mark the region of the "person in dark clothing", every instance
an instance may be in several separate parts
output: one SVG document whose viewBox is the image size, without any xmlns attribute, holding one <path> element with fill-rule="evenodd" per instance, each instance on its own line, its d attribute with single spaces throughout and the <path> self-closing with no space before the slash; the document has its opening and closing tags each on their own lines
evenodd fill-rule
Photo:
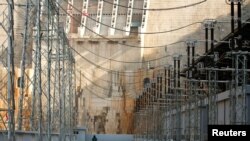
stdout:
<svg viewBox="0 0 250 141">
<path fill-rule="evenodd" d="M 97 137 L 94 135 L 92 139 L 92 141 L 97 141 Z"/>
</svg>

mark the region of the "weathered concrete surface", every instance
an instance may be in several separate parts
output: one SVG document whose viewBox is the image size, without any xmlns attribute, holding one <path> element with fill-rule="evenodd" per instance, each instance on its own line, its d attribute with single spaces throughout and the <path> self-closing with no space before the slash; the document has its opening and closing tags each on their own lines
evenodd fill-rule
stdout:
<svg viewBox="0 0 250 141">
<path fill-rule="evenodd" d="M 216 0 L 205 0 L 204 2 L 193 6 L 185 7 L 178 9 L 155 11 L 149 11 L 148 15 L 147 28 L 147 32 L 154 32 L 167 31 L 175 29 L 197 22 L 202 22 L 206 19 L 215 19 L 219 21 L 225 21 L 229 22 L 229 23 L 218 23 L 215 29 L 215 40 L 219 41 L 226 35 L 230 32 L 230 20 L 231 19 L 230 12 L 230 5 L 226 4 L 224 0 L 220 1 Z M 205 32 L 203 29 L 203 25 L 199 23 L 193 25 L 176 31 L 159 34 L 145 35 L 145 39 L 144 46 L 157 46 L 166 45 L 180 41 L 185 41 L 188 39 L 205 40 Z M 181 42 L 174 45 L 169 45 L 165 51 L 165 48 L 145 49 L 144 55 L 146 59 L 154 58 L 158 56 L 162 56 L 167 54 L 171 55 L 176 54 L 180 54 L 184 55 L 182 60 L 182 65 L 186 64 L 186 47 L 185 43 Z M 200 2 L 204 0 L 167 0 L 150 0 L 149 8 L 153 9 L 166 8 L 171 8 L 183 6 L 186 6 Z M 243 20 L 244 20 L 250 17 L 249 12 L 249 0 L 246 0 L 243 6 L 242 12 L 243 14 Z M 199 42 L 197 45 L 197 53 L 204 53 L 204 42 Z M 163 61 L 154 62 L 156 66 L 167 63 L 172 64 L 173 62 L 171 57 Z M 237 11 L 237 7 L 235 5 L 235 11 Z"/>
<path fill-rule="evenodd" d="M 122 133 L 126 133 L 130 127 L 126 126 L 125 122 L 131 122 L 131 116 L 133 104 L 127 104 L 132 103 L 133 97 L 141 92 L 134 93 L 132 89 L 137 89 L 142 87 L 142 85 L 129 85 L 125 83 L 143 81 L 136 78 L 125 77 L 123 73 L 116 74 L 116 71 L 125 72 L 125 75 L 137 76 L 128 72 L 137 72 L 141 71 L 144 76 L 150 77 L 158 72 L 154 71 L 148 72 L 141 67 L 148 67 L 149 64 L 131 63 L 132 64 L 120 63 L 123 61 L 128 61 L 139 62 L 143 60 L 149 60 L 158 58 L 169 55 L 169 57 L 150 62 L 151 65 L 156 67 L 161 65 L 172 64 L 172 55 L 177 54 L 182 54 L 182 68 L 186 63 L 186 46 L 184 42 L 188 39 L 204 40 L 204 32 L 202 22 L 206 19 L 216 19 L 219 21 L 226 21 L 230 22 L 230 6 L 223 1 L 209 0 L 210 1 L 192 0 L 187 1 L 185 0 L 159 0 L 155 1 L 151 0 L 149 6 L 150 9 L 173 8 L 170 10 L 162 10 L 148 11 L 148 16 L 146 32 L 157 32 L 173 30 L 191 24 L 190 26 L 171 32 L 142 35 L 143 40 L 136 38 L 140 36 L 134 36 L 133 39 L 126 39 L 123 32 L 117 30 L 115 36 L 108 37 L 108 29 L 103 24 L 101 27 L 101 34 L 110 39 L 122 43 L 124 40 L 126 44 L 131 44 L 137 46 L 154 46 L 165 45 L 180 41 L 183 42 L 161 48 L 146 49 L 142 49 L 124 46 L 116 43 L 107 42 L 107 40 L 95 35 L 91 31 L 87 30 L 84 38 L 80 39 L 74 29 L 69 36 L 71 44 L 77 52 L 75 55 L 76 59 L 77 81 L 78 86 L 83 90 L 80 99 L 79 121 L 79 125 L 87 125 L 91 131 L 103 133 L 108 133 L 121 132 L 120 128 L 122 129 Z M 215 39 L 219 41 L 230 32 L 230 23 L 219 24 L 215 28 Z M 127 9 L 119 8 L 119 14 L 117 22 L 117 28 L 123 29 L 126 16 Z M 91 18 L 96 18 L 97 2 L 90 2 L 89 13 Z M 110 24 L 110 15 L 106 15 L 111 12 L 104 8 L 104 13 L 102 22 L 106 24 Z M 198 42 L 196 53 L 204 53 L 204 42 Z M 87 19 L 87 27 L 92 30 L 95 23 L 93 20 Z M 248 8 L 243 8 L 244 18 L 246 20 Z M 120 5 L 126 5 L 128 1 L 121 1 Z M 244 7 L 248 7 L 249 0 L 244 3 Z M 74 25 L 78 25 L 80 19 L 74 21 Z M 125 86 L 126 91 L 123 93 L 120 89 Z M 140 7 L 141 5 L 137 3 L 135 7 Z M 122 97 L 125 93 L 128 97 Z M 140 21 L 138 17 L 134 20 Z M 135 11 L 136 14 L 142 11 Z M 176 9 L 173 7 L 183 7 Z M 116 36 L 121 37 L 116 39 Z M 129 109 L 130 112 L 125 112 Z M 122 61 L 119 62 L 113 60 Z"/>
<path fill-rule="evenodd" d="M 132 77 L 136 74 L 130 73 L 137 69 L 138 64 L 128 63 L 123 63 L 121 61 L 131 62 L 140 60 L 140 50 L 131 48 L 124 48 L 123 46 L 116 43 L 108 42 L 102 39 L 97 39 L 85 38 L 83 39 L 71 38 L 71 46 L 78 52 L 75 53 L 76 65 L 77 84 L 82 90 L 79 99 L 79 127 L 84 125 L 88 127 L 90 131 L 98 133 L 132 133 L 133 109 L 134 103 L 132 98 L 136 95 L 133 90 L 135 86 L 133 83 L 137 80 Z M 130 37 L 128 38 L 111 38 L 112 40 L 116 40 L 120 43 L 124 41 L 128 44 L 138 45 L 137 37 Z M 113 60 L 120 60 L 121 62 L 117 62 Z M 97 40 L 94 42 L 90 40 Z M 115 71 L 121 71 L 119 73 Z"/>
</svg>

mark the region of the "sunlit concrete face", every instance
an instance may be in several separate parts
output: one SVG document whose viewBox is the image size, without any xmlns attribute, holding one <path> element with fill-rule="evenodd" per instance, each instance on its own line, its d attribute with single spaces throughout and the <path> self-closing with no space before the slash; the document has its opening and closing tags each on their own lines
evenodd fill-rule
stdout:
<svg viewBox="0 0 250 141">
<path fill-rule="evenodd" d="M 160 34 L 144 35 L 145 41 L 145 46 L 156 46 L 167 45 L 167 49 L 163 48 L 145 49 L 145 56 L 149 58 L 154 58 L 156 54 L 158 56 L 162 56 L 167 54 L 171 55 L 176 54 L 181 54 L 185 56 L 182 59 L 182 63 L 186 65 L 186 46 L 185 42 L 181 42 L 173 45 L 169 45 L 170 44 L 181 41 L 186 41 L 187 39 L 204 40 L 205 38 L 205 33 L 204 28 L 202 22 L 206 19 L 214 19 L 218 21 L 215 27 L 215 40 L 219 41 L 223 39 L 230 31 L 230 19 L 231 21 L 230 12 L 230 5 L 226 4 L 225 1 L 209 0 L 205 1 L 201 0 L 188 0 L 190 1 L 182 0 L 169 0 L 167 1 L 163 0 L 159 0 L 155 1 L 151 0 L 150 3 L 149 8 L 153 9 L 168 8 L 172 8 L 169 10 L 149 11 L 148 15 L 147 28 L 147 32 L 156 32 L 167 31 L 176 29 L 181 28 L 181 29 L 174 31 Z M 249 12 L 249 0 L 246 0 L 243 5 L 242 13 L 243 17 L 242 19 L 244 20 L 250 17 Z M 205 51 L 204 47 L 205 43 L 201 41 L 197 43 L 197 47 L 196 52 L 199 54 Z M 158 62 L 158 64 L 165 63 L 173 64 L 173 59 L 169 58 L 162 62 Z M 223 21 L 226 21 L 226 23 L 219 23 Z M 154 55 L 150 55 L 152 51 Z M 184 26 L 188 27 L 182 28 Z M 200 22 L 202 23 L 195 23 Z"/>
<path fill-rule="evenodd" d="M 176 56 L 181 55 L 181 67 L 183 68 L 186 63 L 186 40 L 199 40 L 196 44 L 196 54 L 204 53 L 204 34 L 203 23 L 205 19 L 216 19 L 217 21 L 228 21 L 228 23 L 222 24 L 218 22 L 215 28 L 215 38 L 218 42 L 230 32 L 230 6 L 225 3 L 225 1 L 215 1 L 217 0 L 208 1 L 190 0 L 192 1 L 180 0 L 178 1 L 170 0 L 166 2 L 165 0 L 155 1 L 150 0 L 148 9 L 159 9 L 164 8 L 168 10 L 147 11 L 146 26 L 144 32 L 156 32 L 155 34 L 150 34 L 140 35 L 139 43 L 134 42 L 133 45 L 140 45 L 143 47 L 153 47 L 139 50 L 131 48 L 131 49 L 118 44 L 111 44 L 104 41 L 90 42 L 88 38 L 93 38 L 98 41 L 101 37 L 94 33 L 96 22 L 93 20 L 88 19 L 85 26 L 90 29 L 85 31 L 84 38 L 80 39 L 80 40 L 74 37 L 79 37 L 79 31 L 78 31 L 80 16 L 74 16 L 78 19 L 72 20 L 71 33 L 69 36 L 71 39 L 71 43 L 82 56 L 76 55 L 77 68 L 85 75 L 77 78 L 81 78 L 81 82 L 78 83 L 84 91 L 86 95 L 82 97 L 85 101 L 84 104 L 87 109 L 84 111 L 91 111 L 89 112 L 85 112 L 81 118 L 81 125 L 88 124 L 92 124 L 88 120 L 103 112 L 104 112 L 103 107 L 109 107 L 111 102 L 106 102 L 99 97 L 93 96 L 93 93 L 101 94 L 105 97 L 110 94 L 110 88 L 120 88 L 103 81 L 102 79 L 112 81 L 114 79 L 110 72 L 106 72 L 97 67 L 99 66 L 112 70 L 134 71 L 144 67 L 149 68 L 156 68 L 163 65 L 169 64 L 173 64 L 173 57 Z M 112 59 L 126 61 L 150 60 L 163 57 L 164 56 L 169 56 L 146 64 L 136 65 L 126 65 L 112 61 Z M 124 24 L 126 21 L 126 14 L 122 14 L 128 11 L 124 8 L 120 8 L 118 13 L 120 13 L 117 20 L 117 28 L 124 29 Z M 102 22 L 108 25 L 110 24 L 111 16 L 106 13 L 110 13 L 111 5 L 105 3 L 105 8 L 103 9 Z M 91 18 L 96 19 L 96 14 L 98 1 L 93 1 L 89 3 L 88 14 Z M 106 25 L 101 25 L 100 34 L 105 36 L 109 35 L 109 29 Z M 157 71 L 153 71 L 148 73 L 143 73 L 144 77 L 152 77 L 152 74 L 157 74 Z M 123 32 L 119 30 L 115 30 L 115 36 L 124 36 Z M 95 62 L 98 66 L 96 66 L 83 60 L 84 57 Z M 244 5 L 243 13 L 246 13 L 249 1 L 247 1 Z M 76 7 L 81 8 L 81 2 L 75 1 Z M 120 92 L 116 92 L 112 91 L 112 96 L 121 95 Z M 92 130 L 96 130 L 95 125 L 88 125 Z M 120 5 L 126 5 L 128 1 L 121 1 Z M 115 123 L 112 130 L 115 131 L 117 126 Z M 135 7 L 139 7 L 141 3 L 136 3 Z M 78 10 L 74 10 L 75 14 L 80 12 Z M 166 33 L 157 33 L 157 32 L 167 31 Z M 135 11 L 135 13 L 142 13 L 139 11 Z M 105 89 L 98 87 L 102 85 Z M 155 46 L 164 46 L 162 47 L 154 47 Z M 105 58 L 97 57 L 98 55 Z M 242 18 L 246 20 L 246 16 Z M 93 85 L 93 82 L 98 85 Z M 96 55 L 90 52 L 96 53 Z M 101 122 L 101 119 L 97 119 Z"/>
<path fill-rule="evenodd" d="M 74 54 L 76 62 L 76 83 L 78 99 L 78 126 L 85 126 L 93 133 L 131 133 L 133 130 L 133 118 L 134 98 L 140 94 L 143 87 L 143 78 L 147 77 L 151 78 L 158 74 L 157 69 L 144 71 L 147 69 L 156 67 L 162 65 L 173 64 L 173 56 L 182 55 L 181 67 L 185 67 L 186 61 L 186 40 L 198 40 L 196 47 L 196 53 L 200 54 L 204 53 L 204 31 L 203 23 L 205 19 L 213 19 L 217 20 L 215 28 L 215 40 L 220 41 L 230 32 L 230 6 L 223 1 L 211 0 L 207 1 L 193 0 L 167 0 L 159 0 L 155 1 L 151 0 L 148 8 L 152 9 L 169 8 L 172 10 L 163 10 L 147 11 L 147 25 L 144 32 L 156 32 L 155 34 L 138 35 L 134 33 L 127 37 L 124 31 L 128 9 L 120 7 L 117 14 L 116 28 L 122 30 L 115 30 L 113 35 L 110 35 L 110 28 L 112 17 L 112 5 L 105 2 L 102 16 L 100 32 L 100 36 L 95 34 L 95 30 L 97 15 L 98 1 L 90 1 L 87 14 L 91 17 L 86 21 L 86 29 L 83 37 L 79 37 L 79 29 L 82 13 L 81 14 L 83 0 L 74 0 L 73 6 L 73 15 L 68 36 L 71 47 L 77 51 Z M 20 69 L 19 69 L 23 44 L 23 34 L 25 25 L 25 5 L 15 7 L 14 19 L 15 37 L 15 63 L 17 67 L 15 82 L 20 76 Z M 32 57 L 34 50 L 35 42 L 33 34 L 31 34 L 26 54 L 27 63 L 32 70 L 27 70 L 28 77 L 33 78 L 34 64 Z M 24 122 L 24 130 L 29 130 L 29 122 L 32 87 L 31 82 L 27 81 L 30 87 L 25 90 L 28 95 L 26 98 L 24 106 L 24 115 L 26 119 Z M 0 28 L 0 34 L 1 56 L 6 61 L 7 34 L 5 33 L 3 28 Z M 137 26 L 133 27 L 133 31 L 139 31 L 142 14 L 142 10 L 133 10 L 134 14 L 132 20 Z M 65 24 L 67 13 L 67 2 L 61 0 L 60 23 Z M 243 21 L 249 17 L 250 10 L 249 6 L 250 0 L 246 0 L 243 5 Z M 32 33 L 35 23 L 35 11 L 30 17 L 31 22 L 28 30 Z M 1 81 L 6 82 L 6 68 L 1 66 L 0 73 Z M 155 46 L 164 46 L 160 48 L 156 47 L 148 49 L 143 49 L 125 46 L 124 44 L 146 47 Z M 163 59 L 144 64 L 140 62 L 163 57 L 164 56 L 170 56 Z M 7 6 L 0 4 L 0 13 L 7 12 Z M 142 7 L 142 0 L 135 1 L 134 7 Z M 127 5 L 129 0 L 120 0 L 120 5 Z M 18 4 L 25 4 L 26 0 L 14 0 Z M 0 101 L 0 107 L 6 108 L 7 104 L 3 101 Z M 18 88 L 15 83 L 16 94 L 16 102 L 19 96 Z M 47 60 L 43 59 L 42 64 L 46 69 Z M 6 94 L 6 87 L 2 87 L 1 92 Z M 224 117 L 220 116 L 218 120 L 222 122 Z M 42 48 L 46 48 L 46 45 L 43 41 Z M 4 15 L 0 14 L 0 19 L 4 19 Z M 157 32 L 170 31 L 165 33 L 157 33 Z M 114 0 L 106 0 L 112 3 Z M 42 78 L 47 77 L 43 73 Z M 136 63 L 125 63 L 127 62 L 138 62 Z M 53 82 L 56 78 L 51 78 Z M 110 39 L 116 42 L 108 41 Z M 7 63 L 3 61 L 1 64 Z M 225 105 L 229 105 L 228 101 Z M 5 113 L 1 113 L 3 117 Z M 0 128 L 4 128 L 1 124 Z M 6 21 L 1 23 L 6 24 Z M 104 37 L 109 39 L 102 39 Z"/>
<path fill-rule="evenodd" d="M 82 34 L 80 24 L 84 17 L 78 12 L 82 10 L 82 1 L 74 1 L 73 12 L 73 16 L 68 35 L 71 45 L 76 51 L 75 55 L 76 63 L 76 80 L 79 91 L 79 103 L 78 126 L 87 126 L 90 132 L 97 133 L 132 133 L 133 129 L 133 119 L 134 99 L 136 96 L 136 90 L 141 80 L 139 73 L 141 69 L 142 63 L 141 51 L 140 47 L 141 41 L 139 36 L 134 32 L 138 32 L 140 24 L 142 12 L 141 10 L 134 10 L 133 13 L 132 24 L 135 26 L 130 35 L 126 35 L 125 30 L 128 9 L 123 7 L 118 8 L 115 27 L 120 30 L 115 30 L 111 35 L 110 30 L 112 20 L 112 16 L 113 0 L 108 0 L 111 4 L 104 2 L 103 5 L 101 18 L 100 31 L 96 30 L 98 17 L 97 16 L 99 4 L 98 1 L 89 1 L 87 9 L 86 28 Z M 143 1 L 134 1 L 134 7 L 142 7 Z M 119 1 L 119 5 L 128 5 L 128 0 Z M 125 46 L 127 45 L 131 45 L 131 47 Z"/>
<path fill-rule="evenodd" d="M 101 39 L 94 43 L 85 38 L 86 39 L 71 39 L 71 46 L 78 52 L 75 53 L 76 65 L 77 86 L 81 87 L 83 91 L 79 98 L 79 119 L 79 125 L 85 126 L 87 125 L 90 131 L 104 133 L 123 133 L 132 132 L 131 129 L 133 119 L 132 116 L 134 103 L 132 99 L 136 96 L 135 89 L 135 82 L 141 81 L 135 77 L 139 74 L 135 72 L 140 69 L 141 64 L 139 63 L 134 64 L 128 63 L 122 63 L 123 61 L 128 62 L 140 62 L 140 50 L 131 48 L 126 48 L 116 43 L 111 43 Z M 139 45 L 136 38 L 128 39 L 119 39 L 124 41 L 128 44 Z M 107 118 L 107 121 L 103 121 L 103 118 Z M 113 60 L 119 60 L 122 62 L 117 62 Z M 97 127 L 101 125 L 103 129 Z"/>
</svg>

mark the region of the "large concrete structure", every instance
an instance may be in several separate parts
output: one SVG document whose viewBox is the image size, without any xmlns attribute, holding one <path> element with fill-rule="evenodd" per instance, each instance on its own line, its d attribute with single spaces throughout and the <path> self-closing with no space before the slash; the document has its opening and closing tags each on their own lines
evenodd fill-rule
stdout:
<svg viewBox="0 0 250 141">
<path fill-rule="evenodd" d="M 71 46 L 76 50 L 76 62 L 78 62 L 76 68 L 78 71 L 76 73 L 78 86 L 78 99 L 79 103 L 78 116 L 78 125 L 87 126 L 89 132 L 98 133 L 133 133 L 133 115 L 134 99 L 136 94 L 133 90 L 136 86 L 133 84 L 136 80 L 134 76 L 140 68 L 142 60 L 140 48 L 125 48 L 122 44 L 127 44 L 140 47 L 141 42 L 138 33 L 141 25 L 142 15 L 142 10 L 134 10 L 133 7 L 138 7 L 143 8 L 143 1 L 127 1 L 129 0 L 117 1 L 110 0 L 106 1 L 72 1 L 72 4 L 68 4 L 67 10 L 72 12 L 73 17 L 67 16 L 68 20 L 66 25 Z M 111 3 L 114 2 L 121 5 L 125 5 L 125 8 Z"/>
</svg>

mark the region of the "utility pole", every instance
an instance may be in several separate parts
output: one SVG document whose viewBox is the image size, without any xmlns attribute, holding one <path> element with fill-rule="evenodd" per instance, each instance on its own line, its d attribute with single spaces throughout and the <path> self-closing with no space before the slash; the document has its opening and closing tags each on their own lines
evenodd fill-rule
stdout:
<svg viewBox="0 0 250 141">
<path fill-rule="evenodd" d="M 176 98 L 175 99 L 175 104 L 176 114 L 175 112 L 176 117 L 175 121 L 176 127 L 175 126 L 176 134 L 176 140 L 179 141 L 181 140 L 181 111 L 181 94 L 182 96 L 180 89 L 179 91 L 180 85 L 180 65 L 181 55 L 178 55 L 173 57 L 174 61 L 174 94 Z"/>
<path fill-rule="evenodd" d="M 74 120 L 73 108 L 74 102 L 73 104 L 74 94 L 74 85 L 72 79 L 73 81 L 74 77 L 72 77 L 74 72 L 73 70 L 73 66 L 75 62 L 74 61 L 73 56 L 70 49 L 68 48 L 67 47 L 68 51 L 68 55 L 70 55 L 69 59 L 68 70 L 69 68 L 68 73 L 68 82 L 69 86 L 68 91 L 69 89 L 68 93 L 69 101 L 69 131 L 70 141 L 74 140 L 73 139 L 72 137 L 73 129 L 73 122 L 74 124 L 73 118 Z"/>
<path fill-rule="evenodd" d="M 66 126 L 64 125 L 66 125 L 65 112 L 66 109 L 65 104 L 65 91 L 66 85 L 65 80 L 66 82 L 65 75 L 65 56 L 66 58 L 65 53 L 65 40 L 63 35 L 62 34 L 62 39 L 59 41 L 61 41 L 60 45 L 61 47 L 62 53 L 59 57 L 59 61 L 63 60 L 62 61 L 61 72 L 61 82 L 60 82 L 62 87 L 61 88 L 60 99 L 61 102 L 59 102 L 63 105 L 60 105 L 61 115 L 61 120 L 63 122 L 59 124 L 62 125 L 62 140 L 65 141 L 65 130 Z"/>
<path fill-rule="evenodd" d="M 40 0 L 37 0 L 37 9 L 36 30 L 36 58 L 37 58 L 35 63 L 36 63 L 35 67 L 36 71 L 37 87 L 37 91 L 36 96 L 38 101 L 36 109 L 38 117 L 38 140 L 41 141 L 42 141 L 42 89 L 41 66 L 41 40 L 42 36 L 41 31 L 41 19 L 40 21 L 41 15 L 40 17 L 41 11 L 41 5 Z"/>
<path fill-rule="evenodd" d="M 197 42 L 196 40 L 188 40 L 187 42 L 186 40 L 187 50 L 187 65 L 188 69 L 187 74 L 187 80 L 188 78 L 187 85 L 188 89 L 187 93 L 188 97 L 187 110 L 187 114 L 188 120 L 186 128 L 187 128 L 186 137 L 187 140 L 192 140 L 192 138 L 194 138 L 195 131 L 194 131 L 196 123 L 195 125 L 195 123 L 199 121 L 195 121 L 196 114 L 192 107 L 192 103 L 195 102 L 195 87 L 194 82 L 191 81 L 191 78 L 194 78 L 195 72 L 195 49 Z"/>
<path fill-rule="evenodd" d="M 234 0 L 230 0 L 231 10 L 231 33 L 232 35 L 231 42 L 232 40 L 231 45 L 233 51 L 235 48 L 234 38 L 235 34 L 234 36 L 235 32 L 235 28 L 234 30 L 235 26 L 235 21 L 234 6 Z"/>
<path fill-rule="evenodd" d="M 209 79 L 208 86 L 209 90 L 208 95 L 209 93 L 208 98 L 208 102 L 209 108 L 208 106 L 209 114 L 209 124 L 212 125 L 217 124 L 218 120 L 217 117 L 218 119 L 217 100 L 217 94 L 218 90 L 217 92 L 218 86 L 217 87 L 218 83 L 217 85 L 218 77 L 218 73 L 216 69 L 214 68 L 215 66 L 209 69 L 208 70 L 208 81 Z M 218 54 L 216 52 L 214 55 L 214 58 L 218 58 Z M 214 64 L 216 61 L 218 60 L 214 60 Z"/>
</svg>

